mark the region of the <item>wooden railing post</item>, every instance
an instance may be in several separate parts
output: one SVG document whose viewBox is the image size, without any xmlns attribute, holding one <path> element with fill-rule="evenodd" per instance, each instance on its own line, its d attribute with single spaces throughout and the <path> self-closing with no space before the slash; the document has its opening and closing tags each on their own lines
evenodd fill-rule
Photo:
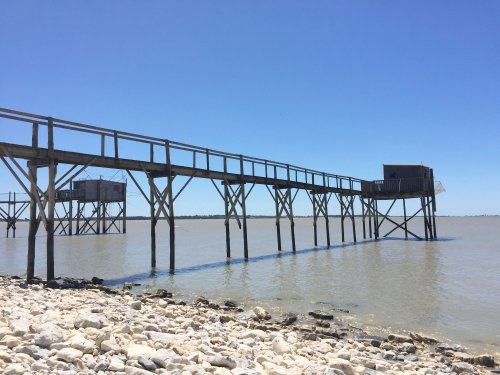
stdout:
<svg viewBox="0 0 500 375">
<path fill-rule="evenodd" d="M 105 133 L 101 134 L 101 158 L 104 158 L 105 154 L 105 134 L 103 134 Z"/>
<path fill-rule="evenodd" d="M 117 131 L 114 131 L 114 149 L 115 157 L 117 160 L 119 156 L 118 145 L 118 135 Z"/>
</svg>

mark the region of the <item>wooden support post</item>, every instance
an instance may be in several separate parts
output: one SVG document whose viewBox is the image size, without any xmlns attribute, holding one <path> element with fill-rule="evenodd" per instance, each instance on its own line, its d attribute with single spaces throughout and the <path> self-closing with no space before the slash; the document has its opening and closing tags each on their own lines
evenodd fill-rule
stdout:
<svg viewBox="0 0 500 375">
<path fill-rule="evenodd" d="M 317 235 L 317 210 L 316 206 L 317 204 L 317 199 L 315 191 L 311 191 L 312 196 L 313 210 L 313 228 L 314 242 L 314 246 L 318 246 Z M 315 176 L 313 172 L 312 177 L 312 182 L 313 188 L 314 190 L 315 180 Z"/>
<path fill-rule="evenodd" d="M 248 259 L 249 255 L 248 246 L 248 241 L 247 222 L 246 205 L 245 184 L 243 181 L 240 186 L 241 192 L 241 196 L 242 200 L 241 204 L 242 212 L 242 224 L 243 230 L 244 250 L 244 259 Z"/>
<path fill-rule="evenodd" d="M 427 216 L 425 203 L 425 199 L 423 196 L 419 199 L 421 200 L 421 205 L 424 217 L 425 238 L 425 240 L 428 240 L 429 238 L 427 220 Z"/>
<path fill-rule="evenodd" d="M 108 214 L 107 212 L 108 208 L 108 205 L 104 202 L 102 202 L 102 233 L 105 234 L 106 234 L 107 230 L 106 225 L 106 218 Z"/>
<path fill-rule="evenodd" d="M 406 203 L 404 197 L 403 200 L 403 206 L 404 220 L 404 224 L 405 238 L 408 239 L 408 233 L 407 222 L 407 218 Z"/>
<path fill-rule="evenodd" d="M 54 219 L 55 197 L 55 183 L 56 167 L 53 153 L 54 149 L 53 128 L 52 118 L 48 118 L 48 156 L 49 156 L 48 173 L 47 208 L 47 224 L 46 228 L 47 232 L 47 281 L 54 279 L 55 275 L 54 270 Z"/>
<path fill-rule="evenodd" d="M 79 235 L 80 233 L 80 219 L 81 209 L 81 205 L 80 201 L 77 201 L 77 208 L 76 225 L 76 235 Z"/>
<path fill-rule="evenodd" d="M 354 196 L 353 196 L 351 197 L 350 198 L 350 202 L 351 218 L 352 222 L 353 238 L 354 243 L 358 242 L 357 241 L 356 230 L 355 220 L 354 205 Z"/>
<path fill-rule="evenodd" d="M 363 198 L 360 198 L 361 202 L 362 214 L 362 221 L 363 235 L 363 239 L 366 239 L 366 228 L 365 217 L 366 217 L 364 201 Z"/>
<path fill-rule="evenodd" d="M 425 198 L 427 202 L 428 217 L 429 235 L 431 240 L 435 239 L 434 238 L 434 234 L 432 224 L 432 220 L 431 205 L 431 201 L 429 196 L 428 196 Z"/>
<path fill-rule="evenodd" d="M 379 235 L 379 230 L 378 211 L 378 202 L 375 198 L 373 201 L 374 213 L 374 231 L 375 239 L 378 239 Z"/>
<path fill-rule="evenodd" d="M 11 192 L 9 192 L 8 195 L 7 212 L 7 224 L 6 235 L 8 239 L 9 237 L 10 228 L 11 222 L 11 217 L 10 213 L 11 209 Z"/>
<path fill-rule="evenodd" d="M 170 270 L 172 273 L 175 269 L 175 231 L 174 208 L 174 203 L 172 189 L 173 181 L 173 177 L 171 173 L 171 167 L 170 169 L 170 173 L 168 177 L 168 190 L 169 208 L 169 221 L 170 243 Z"/>
<path fill-rule="evenodd" d="M 369 233 L 369 237 L 371 240 L 373 235 L 372 228 L 372 220 L 373 214 L 372 216 L 373 210 L 372 206 L 373 202 L 373 199 L 368 198 L 368 219 Z"/>
<path fill-rule="evenodd" d="M 31 195 L 30 204 L 30 218 L 29 222 L 28 245 L 27 274 L 27 282 L 30 282 L 34 278 L 36 243 L 36 235 L 38 227 L 37 220 L 37 204 L 34 195 L 38 193 L 36 188 L 37 178 L 37 168 L 31 160 L 28 164 L 29 168 L 29 172 L 31 176 L 31 186 L 30 191 Z"/>
<path fill-rule="evenodd" d="M 327 247 L 330 247 L 331 245 L 330 235 L 329 228 L 329 224 L 328 205 L 328 200 L 326 192 L 323 196 L 324 203 L 325 217 L 326 234 L 327 242 Z"/>
<path fill-rule="evenodd" d="M 156 268 L 156 228 L 155 207 L 154 184 L 154 179 L 150 176 L 148 176 L 150 189 L 150 219 L 151 251 L 151 268 Z"/>
<path fill-rule="evenodd" d="M 317 217 L 316 204 L 316 200 L 317 198 L 315 193 L 313 192 L 312 191 L 313 201 L 313 226 L 314 242 L 314 246 L 316 246 L 318 245 L 317 236 Z"/>
<path fill-rule="evenodd" d="M 29 225 L 27 267 L 27 282 L 31 282 L 34 277 L 35 264 L 36 242 L 36 235 L 38 227 L 37 220 L 37 203 L 35 197 L 38 193 L 37 188 L 37 167 L 32 161 L 28 162 L 29 174 L 31 178 L 30 193 L 31 194 L 30 201 L 30 216 Z M 38 146 L 38 123 L 33 123 L 32 130 L 32 147 L 37 148 Z"/>
<path fill-rule="evenodd" d="M 125 182 L 125 184 L 123 186 L 124 189 L 123 194 L 123 210 L 122 215 L 123 219 L 122 232 L 124 234 L 126 234 L 127 228 L 127 182 Z"/>
<path fill-rule="evenodd" d="M 13 209 L 13 238 L 17 237 L 16 236 L 16 223 L 17 219 L 16 210 L 16 194 L 14 191 L 13 196 L 14 196 Z"/>
<path fill-rule="evenodd" d="M 241 200 L 242 216 L 243 233 L 244 247 L 244 259 L 248 259 L 249 256 L 248 251 L 248 243 L 247 226 L 246 203 L 245 187 L 245 183 L 243 179 L 244 173 L 244 168 L 243 157 L 244 156 L 240 155 L 240 176 L 241 180 L 240 184 L 241 194 L 242 202 Z"/>
<path fill-rule="evenodd" d="M 287 165 L 287 175 L 288 187 L 287 189 L 289 206 L 290 222 L 291 230 L 292 248 L 293 252 L 297 252 L 296 251 L 295 232 L 294 227 L 293 204 L 292 199 L 292 195 L 290 181 L 290 168 L 288 164 Z"/>
<path fill-rule="evenodd" d="M 168 170 L 168 180 L 167 191 L 169 203 L 168 210 L 169 208 L 169 214 L 170 252 L 170 263 L 169 268 L 172 273 L 175 269 L 175 229 L 174 208 L 173 185 L 173 181 L 174 177 L 172 171 L 171 157 L 170 150 L 170 143 L 171 142 L 167 141 L 165 146 L 166 152 L 166 158 Z M 161 204 L 161 202 L 158 203 Z"/>
<path fill-rule="evenodd" d="M 100 234 L 101 218 L 101 178 L 98 182 L 97 191 L 97 202 L 96 215 L 97 233 L 95 234 Z"/>
<path fill-rule="evenodd" d="M 226 257 L 229 258 L 231 257 L 230 230 L 229 205 L 229 188 L 226 182 L 224 185 L 224 194 L 225 216 L 225 224 L 226 246 Z M 224 178 L 227 172 L 227 157 L 224 157 L 223 162 L 224 160 Z"/>
<path fill-rule="evenodd" d="M 434 239 L 437 239 L 436 221 L 435 216 L 435 195 L 433 195 L 432 200 L 433 209 L 432 210 L 432 219 L 433 223 Z"/>
<path fill-rule="evenodd" d="M 73 182 L 71 179 L 69 182 L 70 197 L 69 204 L 68 224 L 69 226 L 69 236 L 72 236 L 73 234 L 73 188 Z"/>
<path fill-rule="evenodd" d="M 345 218 L 344 211 L 343 195 L 339 195 L 340 199 L 341 219 L 341 236 L 342 242 L 345 242 L 344 221 Z"/>
<path fill-rule="evenodd" d="M 430 169 L 431 188 L 432 194 L 432 216 L 434 235 L 434 239 L 437 239 L 436 220 L 435 221 L 436 203 L 435 188 L 434 184 L 434 180 L 433 169 Z"/>
<path fill-rule="evenodd" d="M 280 195 L 279 197 L 280 192 L 278 191 L 278 187 L 275 183 L 274 188 L 274 195 L 276 211 L 276 227 L 277 235 L 278 251 L 282 251 L 281 237 L 280 222 L 280 207 L 279 203 Z M 276 183 L 277 177 L 277 167 L 278 166 L 274 165 L 274 179 Z M 266 165 L 266 169 L 267 171 L 267 167 Z"/>
<path fill-rule="evenodd" d="M 280 212 L 279 203 L 279 193 L 278 188 L 279 187 L 275 186 L 274 193 L 275 197 L 276 217 L 276 227 L 277 235 L 278 251 L 282 251 L 281 237 L 280 222 L 280 215 L 279 210 Z"/>
</svg>

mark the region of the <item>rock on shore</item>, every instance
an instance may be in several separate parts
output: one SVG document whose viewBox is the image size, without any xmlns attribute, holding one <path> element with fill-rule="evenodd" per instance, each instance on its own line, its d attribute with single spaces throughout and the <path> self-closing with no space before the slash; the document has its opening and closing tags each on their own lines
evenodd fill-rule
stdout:
<svg viewBox="0 0 500 375">
<path fill-rule="evenodd" d="M 260 308 L 245 312 L 232 310 L 227 305 L 221 308 L 216 304 L 197 303 L 193 305 L 177 302 L 163 294 L 139 297 L 126 293 L 110 294 L 89 285 L 86 289 L 49 289 L 39 285 L 19 286 L 20 281 L 0 276 L 0 374 L 121 374 L 130 375 L 155 374 L 274 375 L 298 374 L 315 375 L 335 374 L 340 375 L 396 373 L 433 374 L 486 374 L 493 370 L 483 366 L 494 366 L 493 358 L 487 355 L 476 357 L 467 355 L 448 345 L 436 346 L 436 341 L 415 334 L 410 337 L 391 334 L 388 339 L 371 337 L 358 331 L 352 332 L 335 326 L 327 328 L 295 323 L 295 315 L 273 319 L 269 313 Z"/>
</svg>

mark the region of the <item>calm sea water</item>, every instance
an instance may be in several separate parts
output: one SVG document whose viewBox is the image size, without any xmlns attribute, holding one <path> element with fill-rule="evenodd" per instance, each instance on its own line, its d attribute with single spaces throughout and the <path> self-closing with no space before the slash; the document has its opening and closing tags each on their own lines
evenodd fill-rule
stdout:
<svg viewBox="0 0 500 375">
<path fill-rule="evenodd" d="M 56 237 L 56 274 L 60 276 L 103 277 L 109 285 L 119 285 L 128 279 L 141 283 L 141 288 L 165 287 L 185 299 L 201 294 L 211 298 L 231 298 L 250 306 L 261 305 L 277 313 L 284 311 L 304 313 L 314 309 L 340 308 L 349 310 L 350 314 L 334 313 L 368 329 L 399 330 L 414 330 L 462 344 L 475 352 L 489 352 L 500 357 L 500 217 L 439 218 L 437 222 L 439 241 L 429 242 L 405 240 L 395 231 L 396 239 L 352 243 L 349 235 L 345 244 L 340 244 L 340 225 L 338 219 L 331 219 L 332 247 L 313 247 L 312 219 L 300 218 L 296 220 L 297 254 L 291 252 L 289 222 L 282 220 L 283 252 L 277 253 L 274 219 L 248 219 L 250 259 L 247 263 L 242 260 L 243 253 L 242 232 L 232 225 L 232 260 L 228 264 L 225 257 L 225 232 L 222 220 L 177 220 L 177 272 L 173 276 L 168 274 L 168 225 L 160 221 L 157 231 L 157 249 L 158 267 L 156 276 L 150 277 L 149 221 L 129 221 L 127 235 Z M 27 223 L 18 223 L 18 239 L 4 238 L 5 223 L 0 223 L 0 273 L 24 274 L 26 265 Z M 45 237 L 39 236 L 36 273 L 45 276 Z M 326 244 L 323 221 L 319 225 L 319 244 Z M 421 221 L 411 226 L 420 233 L 423 229 Z M 362 237 L 358 222 L 358 239 Z"/>
</svg>

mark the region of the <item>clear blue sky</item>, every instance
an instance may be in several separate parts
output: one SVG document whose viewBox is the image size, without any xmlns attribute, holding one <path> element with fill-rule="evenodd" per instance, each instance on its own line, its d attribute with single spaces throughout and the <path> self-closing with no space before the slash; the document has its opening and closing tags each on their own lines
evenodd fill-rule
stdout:
<svg viewBox="0 0 500 375">
<path fill-rule="evenodd" d="M 368 179 L 382 179 L 382 164 L 399 163 L 424 164 L 432 167 L 448 191 L 438 197 L 438 215 L 500 214 L 500 1 L 447 1 L 99 1 L 0 1 L 0 106 L 176 140 L 197 145 L 281 161 L 325 171 Z M 223 213 L 223 206 L 210 183 L 203 181 L 195 183 L 178 202 L 177 214 Z M 249 204 L 251 213 L 273 213 L 272 199 L 259 189 Z M 5 168 L 0 165 L 0 191 L 20 190 Z M 0 126 L 0 139 L 25 142 L 25 135 Z M 131 213 L 148 213 L 139 198 L 131 201 Z M 305 195 L 298 204 L 298 214 L 310 214 L 310 204 Z M 108 177 L 115 172 L 88 171 Z"/>
</svg>

